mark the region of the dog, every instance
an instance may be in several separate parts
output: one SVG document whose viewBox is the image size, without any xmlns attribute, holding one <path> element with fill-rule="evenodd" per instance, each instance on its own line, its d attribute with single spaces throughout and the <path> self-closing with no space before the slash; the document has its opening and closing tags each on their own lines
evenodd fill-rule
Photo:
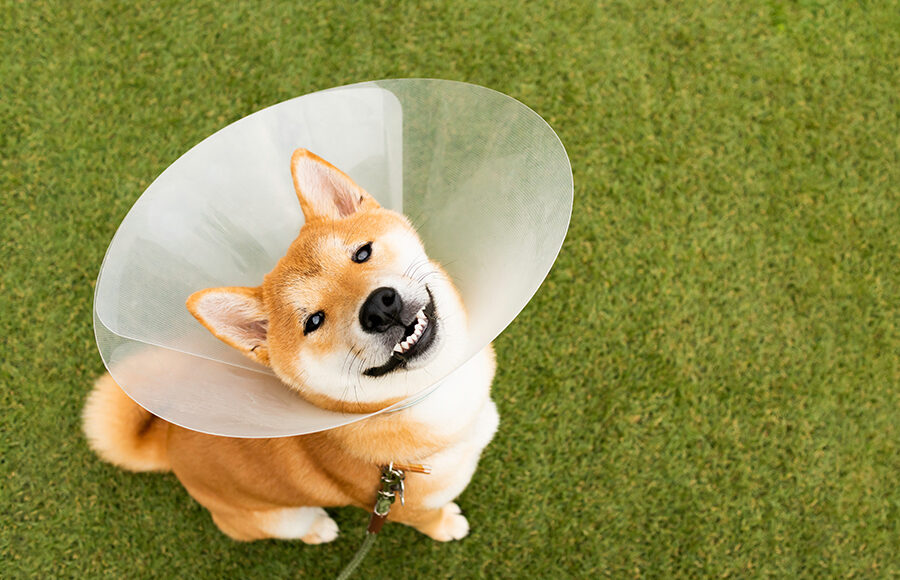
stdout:
<svg viewBox="0 0 900 580">
<path fill-rule="evenodd" d="M 235 540 L 297 539 L 312 545 L 336 539 L 338 526 L 323 508 L 353 505 L 372 511 L 383 465 L 395 463 L 430 465 L 431 474 L 406 473 L 404 503 L 395 503 L 387 519 L 409 525 L 439 542 L 460 539 L 468 535 L 469 523 L 454 500 L 467 487 L 482 452 L 497 431 L 499 417 L 489 394 L 496 363 L 490 344 L 465 362 L 468 320 L 461 298 L 442 266 L 428 258 L 420 238 L 406 217 L 383 207 L 339 169 L 307 150 L 297 149 L 290 160 L 293 183 L 305 220 L 298 236 L 259 287 L 207 288 L 190 295 L 185 306 L 212 334 L 251 359 L 271 368 L 283 383 L 315 406 L 341 413 L 371 413 L 403 400 L 455 369 L 442 386 L 416 405 L 317 433 L 282 438 L 248 439 L 206 435 L 167 422 L 134 403 L 107 373 L 96 382 L 83 411 L 83 427 L 91 448 L 103 459 L 130 471 L 172 471 L 194 499 L 206 508 L 221 531 Z"/>
</svg>

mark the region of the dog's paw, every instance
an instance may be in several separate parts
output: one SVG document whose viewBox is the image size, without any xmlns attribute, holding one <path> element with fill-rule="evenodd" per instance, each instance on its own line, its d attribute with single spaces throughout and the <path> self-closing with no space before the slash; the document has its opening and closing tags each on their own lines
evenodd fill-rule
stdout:
<svg viewBox="0 0 900 580">
<path fill-rule="evenodd" d="M 456 503 L 450 502 L 441 509 L 440 519 L 434 527 L 424 532 L 435 540 L 443 542 L 462 539 L 469 534 L 469 524 L 466 518 L 462 515 L 460 507 Z"/>
<path fill-rule="evenodd" d="M 322 514 L 317 517 L 311 525 L 307 534 L 301 537 L 301 541 L 308 544 L 318 544 L 330 542 L 336 539 L 339 531 L 338 526 L 334 520 L 323 511 Z"/>
</svg>

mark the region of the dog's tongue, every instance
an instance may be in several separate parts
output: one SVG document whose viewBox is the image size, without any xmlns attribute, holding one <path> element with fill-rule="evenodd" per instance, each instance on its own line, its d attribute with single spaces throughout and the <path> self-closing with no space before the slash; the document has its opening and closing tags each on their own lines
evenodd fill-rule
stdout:
<svg viewBox="0 0 900 580">
<path fill-rule="evenodd" d="M 264 109 L 217 132 L 180 157 L 151 184 L 124 219 L 107 252 L 96 286 L 94 316 L 97 341 L 103 360 L 116 380 L 131 397 L 155 414 L 190 429 L 226 436 L 249 437 L 289 436 L 331 428 L 363 418 L 321 411 L 294 395 L 266 368 L 255 364 L 208 333 L 185 309 L 185 299 L 199 289 L 221 286 L 256 286 L 284 253 L 303 223 L 288 169 L 293 150 L 305 147 L 338 166 L 386 207 L 408 214 L 432 258 L 445 266 L 460 291 L 469 316 L 471 337 L 463 361 L 480 351 L 503 330 L 530 300 L 552 265 L 564 239 L 572 207 L 572 172 L 564 149 L 551 127 L 528 107 L 500 93 L 475 85 L 439 80 L 385 80 L 348 86 L 307 95 Z"/>
</svg>

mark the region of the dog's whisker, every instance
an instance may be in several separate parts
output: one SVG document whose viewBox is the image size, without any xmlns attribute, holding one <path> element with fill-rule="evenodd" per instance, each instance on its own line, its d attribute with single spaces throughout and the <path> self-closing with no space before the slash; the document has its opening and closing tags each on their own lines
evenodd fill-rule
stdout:
<svg viewBox="0 0 900 580">
<path fill-rule="evenodd" d="M 412 272 L 419 268 L 423 264 L 429 263 L 429 259 L 425 258 L 424 259 L 414 260 L 409 264 L 404 272 L 403 277 L 411 278 L 413 276 Z"/>
<path fill-rule="evenodd" d="M 441 273 L 435 269 L 431 271 L 425 272 L 414 279 L 418 283 L 423 283 L 427 279 L 436 276 L 440 277 Z"/>
</svg>

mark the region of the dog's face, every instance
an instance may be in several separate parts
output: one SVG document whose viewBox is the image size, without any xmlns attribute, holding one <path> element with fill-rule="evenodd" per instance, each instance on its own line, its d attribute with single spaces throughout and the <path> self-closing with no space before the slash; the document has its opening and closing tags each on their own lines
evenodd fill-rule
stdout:
<svg viewBox="0 0 900 580">
<path fill-rule="evenodd" d="M 283 381 L 320 407 L 353 412 L 370 411 L 409 396 L 456 366 L 465 345 L 466 321 L 461 299 L 444 271 L 427 257 L 421 240 L 403 215 L 381 208 L 376 201 L 338 169 L 303 149 L 293 154 L 291 167 L 294 183 L 306 221 L 296 240 L 259 287 L 211 288 L 194 293 L 187 302 L 190 312 L 216 336 L 260 363 L 269 365 Z"/>
</svg>

